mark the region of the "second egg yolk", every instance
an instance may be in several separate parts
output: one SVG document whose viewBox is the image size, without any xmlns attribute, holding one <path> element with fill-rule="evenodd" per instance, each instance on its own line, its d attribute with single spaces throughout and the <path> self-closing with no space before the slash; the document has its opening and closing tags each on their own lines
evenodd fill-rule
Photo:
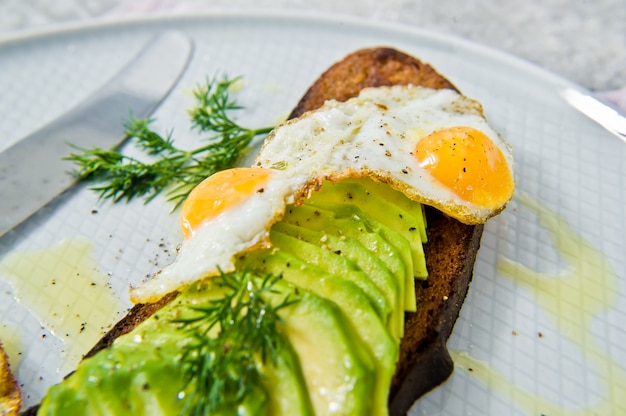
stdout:
<svg viewBox="0 0 626 416">
<path fill-rule="evenodd" d="M 203 181 L 193 189 L 183 204 L 180 219 L 180 227 L 186 239 L 205 221 L 214 218 L 224 211 L 240 204 L 255 193 L 262 192 L 268 181 L 272 172 L 263 168 L 233 168 L 216 173 Z"/>
<path fill-rule="evenodd" d="M 510 167 L 502 152 L 487 135 L 473 128 L 461 126 L 436 131 L 421 139 L 416 146 L 416 156 L 421 167 L 427 171 L 436 179 L 450 189 L 463 200 L 483 207 L 490 208 L 498 207 L 505 202 L 512 196 L 514 185 Z"/>
</svg>

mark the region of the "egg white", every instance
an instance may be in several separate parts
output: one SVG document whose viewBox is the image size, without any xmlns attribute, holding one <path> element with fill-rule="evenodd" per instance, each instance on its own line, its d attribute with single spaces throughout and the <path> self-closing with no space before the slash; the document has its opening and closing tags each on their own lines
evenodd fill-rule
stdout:
<svg viewBox="0 0 626 416">
<path fill-rule="evenodd" d="M 507 201 L 494 208 L 489 208 L 463 200 L 420 167 L 414 153 L 418 141 L 438 130 L 460 126 L 470 127 L 480 131 L 489 137 L 506 158 L 508 165 L 512 167 L 511 149 L 489 125 L 483 116 L 481 104 L 449 89 L 439 90 L 410 86 L 395 86 L 364 89 L 360 95 L 345 102 L 329 101 L 319 109 L 306 114 L 300 118 L 287 122 L 272 132 L 265 142 L 255 162 L 255 166 L 282 169 L 294 175 L 314 177 L 318 180 L 334 180 L 350 176 L 369 176 L 389 184 L 412 199 L 437 208 L 449 215 L 465 223 L 482 223 L 505 207 Z"/>
<path fill-rule="evenodd" d="M 293 177 L 286 178 L 282 172 L 278 171 L 272 174 L 271 179 L 263 188 L 263 192 L 254 192 L 241 203 L 224 211 L 214 218 L 207 221 L 192 233 L 190 237 L 183 241 L 175 261 L 156 274 L 149 280 L 131 290 L 131 300 L 136 303 L 143 303 L 156 301 L 164 295 L 196 281 L 204 277 L 234 270 L 234 256 L 251 249 L 269 246 L 269 227 L 284 215 L 286 205 L 294 201 L 294 196 L 302 186 L 302 182 Z"/>
</svg>

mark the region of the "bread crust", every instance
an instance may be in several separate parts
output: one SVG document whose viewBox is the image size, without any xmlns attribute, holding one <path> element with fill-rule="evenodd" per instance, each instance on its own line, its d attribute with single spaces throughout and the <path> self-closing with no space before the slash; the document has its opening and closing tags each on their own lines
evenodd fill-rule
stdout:
<svg viewBox="0 0 626 416">
<path fill-rule="evenodd" d="M 429 272 L 428 279 L 416 285 L 417 312 L 405 314 L 405 336 L 401 341 L 399 358 L 389 397 L 390 415 L 405 415 L 417 399 L 446 380 L 453 371 L 453 363 L 446 346 L 447 341 L 458 317 L 469 288 L 484 226 L 480 225 L 465 225 L 434 210 L 427 210 L 428 242 L 424 247 L 427 268 Z"/>
<path fill-rule="evenodd" d="M 289 118 L 295 118 L 306 112 L 320 107 L 326 100 L 333 99 L 341 101 L 357 96 L 362 89 L 369 87 L 374 87 L 411 84 L 437 89 L 448 88 L 456 90 L 455 86 L 448 80 L 435 71 L 432 67 L 407 54 L 388 47 L 379 47 L 361 49 L 350 54 L 327 69 L 310 87 L 290 114 Z"/>
<path fill-rule="evenodd" d="M 418 312 L 405 314 L 405 336 L 401 342 L 399 360 L 390 393 L 389 406 L 391 415 L 404 415 L 418 398 L 447 379 L 453 370 L 453 363 L 447 350 L 446 345 L 467 293 L 483 229 L 482 225 L 465 225 L 433 209 L 427 209 L 429 242 L 424 247 L 429 276 L 426 281 L 416 284 Z M 388 47 L 365 48 L 354 52 L 327 69 L 310 87 L 288 117 L 294 118 L 319 107 L 328 99 L 343 101 L 355 96 L 364 88 L 373 87 L 410 84 L 438 89 L 443 88 L 457 89 L 451 82 L 437 72 L 432 67 L 405 53 Z M 128 332 L 177 296 L 175 292 L 153 304 L 138 304 L 101 339 L 85 356 L 89 357 L 110 346 L 116 338 Z M 35 414 L 33 408 L 25 414 Z"/>
<path fill-rule="evenodd" d="M 117 338 L 131 331 L 137 326 L 171 301 L 176 298 L 179 292 L 172 292 L 156 302 L 147 304 L 136 304 L 131 309 L 121 320 L 116 323 L 114 327 L 105 334 L 83 358 L 88 358 L 94 355 L 99 351 L 110 347 Z"/>
</svg>

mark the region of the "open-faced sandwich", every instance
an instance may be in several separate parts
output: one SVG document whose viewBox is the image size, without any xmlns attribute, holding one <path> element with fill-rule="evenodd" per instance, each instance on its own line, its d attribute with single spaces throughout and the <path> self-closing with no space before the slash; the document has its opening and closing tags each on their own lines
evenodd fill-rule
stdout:
<svg viewBox="0 0 626 416">
<path fill-rule="evenodd" d="M 268 136 L 253 166 L 223 171 L 208 178 L 191 193 L 182 208 L 181 225 L 185 237 L 175 262 L 130 292 L 136 306 L 87 356 L 72 375 L 51 388 L 38 409 L 43 415 L 116 414 L 322 415 L 377 415 L 405 413 L 418 397 L 447 378 L 453 367 L 445 346 L 467 292 L 484 222 L 504 209 L 514 191 L 511 150 L 485 120 L 480 104 L 466 97 L 436 71 L 413 57 L 387 47 L 359 50 L 332 66 L 310 87 L 289 118 Z"/>
</svg>

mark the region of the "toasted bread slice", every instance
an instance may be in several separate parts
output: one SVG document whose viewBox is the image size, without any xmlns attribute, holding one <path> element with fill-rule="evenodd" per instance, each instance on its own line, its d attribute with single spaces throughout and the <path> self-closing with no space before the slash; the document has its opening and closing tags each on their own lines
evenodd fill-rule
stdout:
<svg viewBox="0 0 626 416">
<path fill-rule="evenodd" d="M 483 229 L 483 225 L 473 226 L 463 224 L 431 208 L 427 211 L 428 221 L 428 243 L 424 246 L 429 275 L 428 279 L 416 285 L 418 311 L 414 313 L 407 313 L 405 320 L 405 336 L 401 343 L 399 360 L 390 395 L 389 408 L 392 415 L 405 414 L 416 399 L 442 382 L 452 373 L 453 365 L 446 344 L 467 293 Z M 289 118 L 294 118 L 319 107 L 328 99 L 344 100 L 356 96 L 363 88 L 370 87 L 410 84 L 433 88 L 445 88 L 456 89 L 454 85 L 428 65 L 402 52 L 388 48 L 370 48 L 356 51 L 333 65 L 314 82 L 291 113 Z M 138 304 L 107 334 L 94 347 L 85 357 L 90 357 L 99 351 L 110 346 L 116 338 L 128 332 L 174 298 L 177 294 L 173 293 L 154 304 Z"/>
<path fill-rule="evenodd" d="M 424 246 L 429 278 L 416 286 L 417 312 L 405 314 L 405 336 L 401 343 L 399 360 L 390 395 L 390 415 L 405 414 L 416 399 L 447 379 L 453 370 L 453 364 L 446 347 L 446 342 L 451 333 L 467 293 L 483 229 L 483 225 L 473 226 L 465 225 L 433 209 L 428 211 L 428 243 Z M 446 88 L 457 90 L 453 84 L 430 66 L 411 56 L 392 48 L 368 48 L 354 52 L 332 66 L 315 81 L 291 113 L 290 118 L 297 117 L 320 106 L 328 99 L 346 100 L 359 94 L 362 88 L 410 84 L 437 89 Z"/>
</svg>

